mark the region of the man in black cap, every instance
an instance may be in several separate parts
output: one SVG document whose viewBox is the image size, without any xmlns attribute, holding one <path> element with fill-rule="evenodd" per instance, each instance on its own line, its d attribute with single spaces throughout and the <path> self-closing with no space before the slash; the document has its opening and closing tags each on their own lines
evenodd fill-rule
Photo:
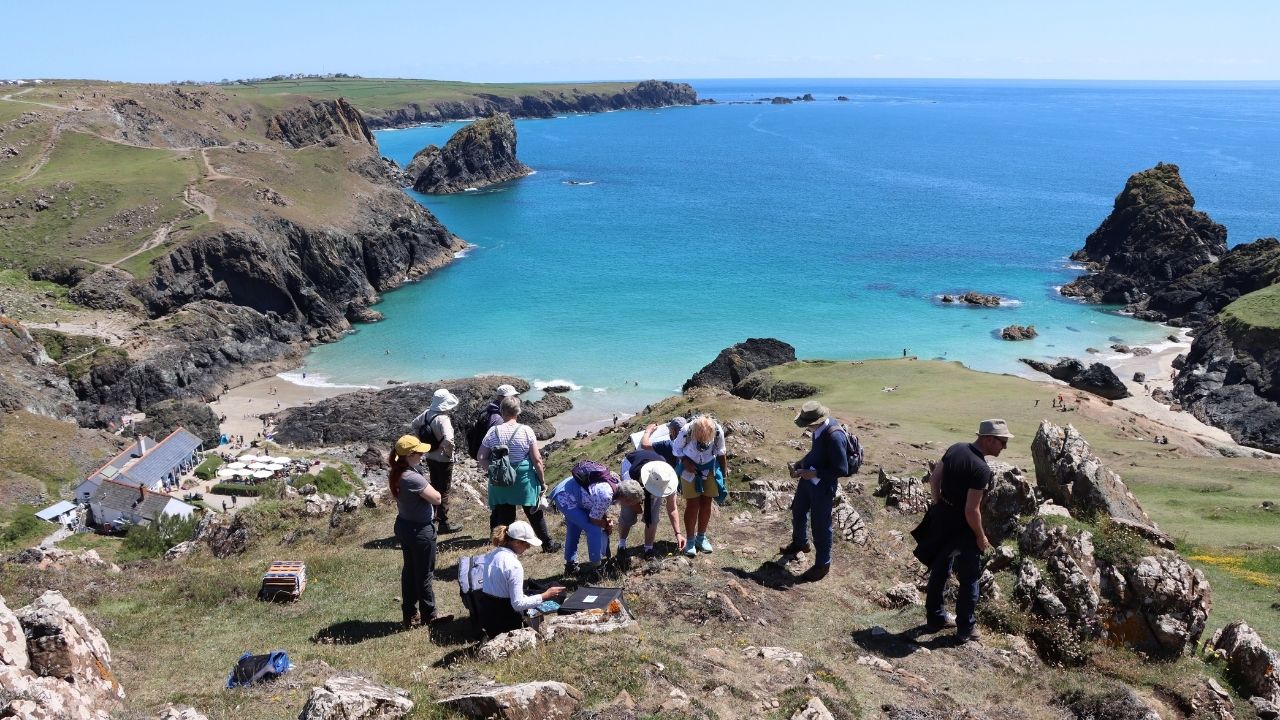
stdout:
<svg viewBox="0 0 1280 720">
<path fill-rule="evenodd" d="M 1004 419 L 982 420 L 975 442 L 957 443 L 948 448 L 940 462 L 935 465 L 929 477 L 933 505 L 930 509 L 929 531 L 932 559 L 929 563 L 930 572 L 925 605 L 928 630 L 934 632 L 953 626 L 957 628 L 957 640 L 962 643 L 980 639 L 976 627 L 976 606 L 979 594 L 980 556 L 991 547 L 982 526 L 981 502 L 993 479 L 993 473 L 984 456 L 998 457 L 1012 436 Z M 954 568 L 959 583 L 955 617 L 948 615 L 943 608 L 943 590 Z"/>
<path fill-rule="evenodd" d="M 832 511 L 839 478 L 850 475 L 847 449 L 849 441 L 846 433 L 834 419 L 830 418 L 828 408 L 815 401 L 805 403 L 794 421 L 797 426 L 808 429 L 812 439 L 811 450 L 791 468 L 791 476 L 798 481 L 792 507 L 793 532 L 790 544 L 779 548 L 784 556 L 812 550 L 807 537 L 812 523 L 813 540 L 817 550 L 815 564 L 802 575 L 802 580 L 809 582 L 820 581 L 829 573 L 833 540 Z"/>
</svg>

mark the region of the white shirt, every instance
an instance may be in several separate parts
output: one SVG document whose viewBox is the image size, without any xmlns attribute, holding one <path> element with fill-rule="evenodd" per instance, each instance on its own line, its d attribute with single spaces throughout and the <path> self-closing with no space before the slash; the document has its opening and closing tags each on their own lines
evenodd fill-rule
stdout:
<svg viewBox="0 0 1280 720">
<path fill-rule="evenodd" d="M 677 456 L 686 458 L 700 466 L 708 463 L 717 457 L 723 456 L 727 453 L 723 429 L 717 422 L 715 439 L 711 442 L 709 448 L 705 450 L 699 449 L 697 443 L 693 438 L 690 432 L 692 423 L 681 431 L 673 443 L 673 451 Z"/>
<path fill-rule="evenodd" d="M 542 601 L 541 595 L 529 596 L 523 593 L 523 581 L 524 573 L 522 563 L 513 550 L 500 546 L 490 553 L 482 585 L 482 592 L 495 597 L 509 599 L 513 610 L 522 613 L 529 609 L 537 607 Z"/>
</svg>

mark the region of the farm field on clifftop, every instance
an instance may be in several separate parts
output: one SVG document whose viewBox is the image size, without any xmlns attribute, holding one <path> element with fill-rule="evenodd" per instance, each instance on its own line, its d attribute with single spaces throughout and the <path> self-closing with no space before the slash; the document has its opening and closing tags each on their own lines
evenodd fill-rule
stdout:
<svg viewBox="0 0 1280 720">
<path fill-rule="evenodd" d="M 1264 329 L 1275 330 L 1280 329 L 1280 284 L 1276 284 L 1240 297 L 1225 308 L 1221 314 L 1224 319 L 1238 323 L 1250 329 Z"/>
<path fill-rule="evenodd" d="M 284 104 L 289 95 L 334 99 L 342 96 L 359 109 L 370 110 L 391 109 L 414 103 L 424 104 L 468 100 L 484 94 L 511 98 L 545 92 L 577 94 L 584 93 L 617 93 L 633 87 L 636 83 L 616 82 L 569 83 L 528 83 L 492 84 L 412 79 L 335 78 L 268 81 L 246 85 L 232 84 L 219 86 L 229 95 L 254 99 L 266 105 Z"/>
</svg>

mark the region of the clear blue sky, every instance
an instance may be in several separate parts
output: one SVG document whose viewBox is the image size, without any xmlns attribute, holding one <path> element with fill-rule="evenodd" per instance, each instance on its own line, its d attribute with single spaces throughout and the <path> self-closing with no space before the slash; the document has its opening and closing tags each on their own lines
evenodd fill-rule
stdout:
<svg viewBox="0 0 1280 720">
<path fill-rule="evenodd" d="M 1269 0 L 1084 0 L 1046 3 L 1040 0 L 853 1 L 828 0 L 708 2 L 703 0 L 486 2 L 412 0 L 228 2 L 37 0 L 4 3 L 0 77 L 96 78 L 131 81 L 210 80 L 299 72 L 343 72 L 371 76 L 496 81 L 749 77 L 885 77 L 1212 80 L 1280 80 L 1280 3 Z"/>
</svg>

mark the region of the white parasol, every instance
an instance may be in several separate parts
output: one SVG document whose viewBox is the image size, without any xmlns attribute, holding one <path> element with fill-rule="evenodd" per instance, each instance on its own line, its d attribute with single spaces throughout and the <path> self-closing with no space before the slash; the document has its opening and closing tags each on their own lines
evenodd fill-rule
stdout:
<svg viewBox="0 0 1280 720">
<path fill-rule="evenodd" d="M 254 478 L 264 479 L 269 478 L 274 474 L 269 470 L 259 470 L 253 473 Z"/>
<path fill-rule="evenodd" d="M 238 469 L 234 468 L 221 468 L 216 472 L 217 477 L 222 478 L 226 478 L 233 477 L 239 474 Z"/>
<path fill-rule="evenodd" d="M 281 464 L 288 464 L 292 462 L 291 458 L 284 456 L 278 456 L 273 458 L 273 462 Z"/>
</svg>

